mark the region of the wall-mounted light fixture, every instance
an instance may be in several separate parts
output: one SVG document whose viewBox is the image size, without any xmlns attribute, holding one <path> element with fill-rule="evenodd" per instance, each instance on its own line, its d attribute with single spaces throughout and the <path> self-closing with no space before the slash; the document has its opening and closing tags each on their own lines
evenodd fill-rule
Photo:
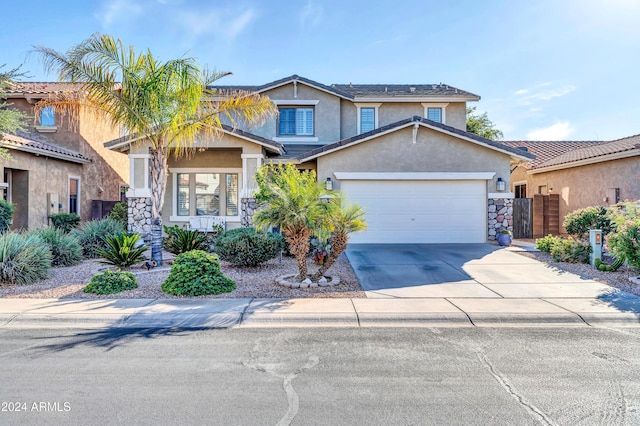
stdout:
<svg viewBox="0 0 640 426">
<path fill-rule="evenodd" d="M 326 190 L 330 191 L 333 190 L 333 183 L 331 178 L 329 177 L 327 177 L 324 185 L 325 189 Z"/>
<path fill-rule="evenodd" d="M 496 190 L 499 191 L 505 191 L 506 187 L 506 182 L 502 180 L 503 179 L 499 177 L 497 180 L 496 185 Z"/>
</svg>

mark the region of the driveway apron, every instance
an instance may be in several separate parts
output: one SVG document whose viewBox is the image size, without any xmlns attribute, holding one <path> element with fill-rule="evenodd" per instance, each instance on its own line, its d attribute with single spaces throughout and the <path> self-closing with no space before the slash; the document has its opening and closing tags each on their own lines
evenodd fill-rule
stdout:
<svg viewBox="0 0 640 426">
<path fill-rule="evenodd" d="M 515 252 L 516 248 L 505 248 L 490 244 L 351 244 L 347 251 L 348 258 L 368 298 L 568 298 L 579 297 L 598 298 L 615 290 L 603 284 L 550 268 L 543 263 L 520 255 Z"/>
</svg>

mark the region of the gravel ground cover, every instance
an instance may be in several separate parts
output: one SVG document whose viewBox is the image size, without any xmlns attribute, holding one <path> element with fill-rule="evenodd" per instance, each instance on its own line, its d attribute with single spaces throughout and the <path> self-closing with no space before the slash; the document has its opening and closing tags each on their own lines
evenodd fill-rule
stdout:
<svg viewBox="0 0 640 426">
<path fill-rule="evenodd" d="M 286 256 L 274 259 L 258 267 L 236 267 L 226 262 L 221 262 L 222 273 L 236 282 L 237 288 L 232 292 L 214 296 L 202 296 L 206 298 L 362 298 L 366 297 L 344 253 L 329 270 L 327 274 L 340 276 L 340 284 L 332 287 L 325 287 L 301 289 L 292 289 L 275 284 L 275 278 L 282 275 L 298 273 L 295 258 Z M 105 266 L 96 260 L 86 260 L 77 265 L 61 268 L 52 268 L 47 279 L 31 285 L 21 286 L 0 284 L 0 297 L 7 298 L 112 298 L 123 299 L 127 298 L 178 299 L 183 297 L 169 295 L 163 292 L 160 287 L 169 274 L 170 266 L 166 265 L 147 271 L 137 267 L 130 270 L 136 274 L 138 288 L 112 295 L 95 295 L 81 291 L 94 274 L 104 270 Z M 314 272 L 317 268 L 310 260 L 309 265 L 310 274 Z M 164 260 L 173 259 L 173 255 L 165 252 Z"/>
<path fill-rule="evenodd" d="M 559 270 L 576 274 L 584 278 L 594 280 L 633 294 L 640 295 L 640 286 L 633 284 L 628 278 L 638 276 L 637 272 L 630 268 L 623 266 L 615 272 L 603 272 L 598 270 L 590 264 L 555 262 L 549 253 L 541 252 L 516 252 L 520 255 L 538 260 L 545 263 L 551 267 Z M 607 259 L 605 256 L 605 260 L 612 264 L 612 259 Z"/>
</svg>

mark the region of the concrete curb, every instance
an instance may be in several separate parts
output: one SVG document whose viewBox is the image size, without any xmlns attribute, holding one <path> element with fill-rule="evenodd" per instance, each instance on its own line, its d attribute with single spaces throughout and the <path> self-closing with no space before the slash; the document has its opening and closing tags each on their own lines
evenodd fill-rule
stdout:
<svg viewBox="0 0 640 426">
<path fill-rule="evenodd" d="M 138 328 L 179 328 L 184 329 L 325 327 L 360 328 L 381 327 L 640 327 L 640 314 L 633 309 L 619 309 L 593 299 L 499 299 L 473 298 L 461 299 L 424 298 L 418 299 L 180 299 L 137 300 L 95 299 L 87 301 L 56 299 L 26 301 L 19 299 L 0 299 L 0 328 L 20 329 L 47 328 L 61 329 Z"/>
</svg>

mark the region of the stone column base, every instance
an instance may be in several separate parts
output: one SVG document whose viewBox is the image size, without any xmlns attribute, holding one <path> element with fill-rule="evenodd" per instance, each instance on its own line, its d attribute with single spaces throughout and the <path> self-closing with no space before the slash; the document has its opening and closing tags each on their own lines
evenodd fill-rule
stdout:
<svg viewBox="0 0 640 426">
<path fill-rule="evenodd" d="M 137 233 L 148 243 L 151 239 L 151 225 L 152 221 L 151 217 L 152 205 L 152 201 L 150 197 L 133 197 L 127 199 L 128 205 L 128 222 L 127 231 Z"/>
<path fill-rule="evenodd" d="M 498 233 L 505 229 L 513 232 L 513 199 L 507 198 L 501 198 L 497 199 L 491 198 L 488 201 L 488 240 L 496 240 Z"/>
</svg>

